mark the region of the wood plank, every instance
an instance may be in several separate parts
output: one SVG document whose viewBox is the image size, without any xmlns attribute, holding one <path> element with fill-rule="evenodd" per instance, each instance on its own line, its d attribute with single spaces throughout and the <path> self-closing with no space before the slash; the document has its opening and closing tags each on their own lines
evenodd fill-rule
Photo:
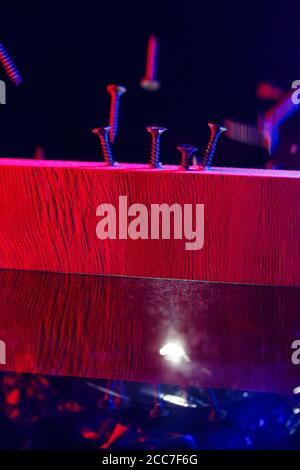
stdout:
<svg viewBox="0 0 300 470">
<path fill-rule="evenodd" d="M 209 171 L 183 171 L 173 165 L 161 170 L 149 169 L 147 165 L 135 165 L 121 164 L 117 167 L 109 168 L 101 163 L 60 162 L 28 160 L 0 159 L 0 267 L 4 268 L 74 273 L 120 275 L 274 285 L 281 286 L 300 286 L 300 246 L 299 242 L 300 224 L 299 210 L 300 202 L 300 172 L 215 168 Z M 150 210 L 151 204 L 200 204 L 204 204 L 204 227 L 205 241 L 202 249 L 191 251 L 185 249 L 186 240 L 155 240 L 131 239 L 99 240 L 96 235 L 96 226 L 99 220 L 95 212 L 101 203 L 111 203 L 117 208 L 121 195 L 128 197 L 128 205 L 136 203 L 144 204 Z"/>
</svg>

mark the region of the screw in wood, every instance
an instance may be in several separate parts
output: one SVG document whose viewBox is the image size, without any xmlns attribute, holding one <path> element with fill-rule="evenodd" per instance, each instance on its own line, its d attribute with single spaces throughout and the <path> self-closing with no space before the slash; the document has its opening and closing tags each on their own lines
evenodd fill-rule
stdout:
<svg viewBox="0 0 300 470">
<path fill-rule="evenodd" d="M 209 126 L 211 130 L 211 134 L 210 139 L 204 154 L 200 168 L 205 169 L 209 169 L 211 166 L 215 151 L 217 142 L 220 136 L 223 132 L 227 130 L 226 127 L 213 123 L 208 123 L 208 127 Z"/>
<path fill-rule="evenodd" d="M 108 134 L 109 134 L 111 128 L 109 126 L 107 127 L 103 127 L 95 128 L 91 131 L 99 137 L 105 162 L 109 166 L 114 166 L 115 164 L 112 154 L 108 138 Z"/>
<path fill-rule="evenodd" d="M 167 130 L 167 129 L 163 127 L 159 127 L 151 126 L 146 128 L 149 133 L 150 133 L 152 138 L 151 153 L 151 159 L 150 164 L 152 168 L 161 168 L 161 164 L 159 160 L 160 154 L 160 138 L 161 134 Z"/>
<path fill-rule="evenodd" d="M 199 149 L 188 144 L 181 144 L 177 146 L 177 148 L 181 153 L 181 166 L 184 170 L 188 170 L 191 163 L 191 158 L 194 152 L 195 152 Z"/>
<path fill-rule="evenodd" d="M 109 124 L 111 128 L 109 134 L 111 144 L 114 143 L 117 133 L 118 129 L 119 115 L 120 97 L 127 91 L 125 87 L 114 84 L 109 84 L 106 89 L 109 94 L 110 94 L 111 98 L 110 107 Z"/>
</svg>

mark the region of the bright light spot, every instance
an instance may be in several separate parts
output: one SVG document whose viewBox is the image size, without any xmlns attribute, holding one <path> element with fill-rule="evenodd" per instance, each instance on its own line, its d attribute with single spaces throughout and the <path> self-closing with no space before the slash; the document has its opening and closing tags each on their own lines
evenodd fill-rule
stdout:
<svg viewBox="0 0 300 470">
<path fill-rule="evenodd" d="M 296 387 L 295 387 L 293 391 L 294 394 L 300 394 L 300 386 Z"/>
<path fill-rule="evenodd" d="M 183 397 L 172 395 L 166 394 L 162 394 L 161 393 L 160 398 L 166 402 L 179 406 L 186 407 L 195 408 L 198 406 L 194 403 L 191 403 L 189 402 Z"/>
<path fill-rule="evenodd" d="M 176 343 L 168 343 L 162 347 L 159 352 L 161 356 L 163 356 L 168 360 L 176 364 L 180 363 L 182 359 L 184 359 L 188 360 L 188 359 L 184 350 L 181 345 L 180 345 Z"/>
<path fill-rule="evenodd" d="M 299 414 L 300 412 L 300 408 L 293 408 L 293 413 L 295 414 Z"/>
</svg>

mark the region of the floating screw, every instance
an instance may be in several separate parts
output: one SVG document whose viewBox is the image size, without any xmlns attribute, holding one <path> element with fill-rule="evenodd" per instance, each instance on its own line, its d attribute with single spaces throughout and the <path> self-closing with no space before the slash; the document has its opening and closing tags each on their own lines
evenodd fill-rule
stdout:
<svg viewBox="0 0 300 470">
<path fill-rule="evenodd" d="M 9 55 L 2 43 L 0 41 L 0 62 L 5 70 L 5 71 L 10 79 L 15 85 L 19 85 L 22 83 L 22 79 L 21 75 Z"/>
<path fill-rule="evenodd" d="M 181 144 L 177 146 L 177 148 L 181 153 L 181 157 L 182 157 L 181 161 L 181 165 L 183 169 L 188 170 L 190 165 L 191 159 L 192 154 L 198 150 L 199 149 L 188 144 Z"/>
<path fill-rule="evenodd" d="M 215 151 L 217 142 L 221 134 L 222 133 L 227 130 L 226 127 L 222 126 L 212 123 L 208 123 L 208 125 L 211 129 L 211 136 L 208 144 L 203 158 L 200 167 L 204 169 L 209 169 L 211 165 Z"/>
<path fill-rule="evenodd" d="M 154 34 L 150 34 L 148 41 L 147 51 L 146 72 L 145 77 L 141 80 L 140 84 L 142 88 L 148 91 L 155 91 L 159 89 L 161 84 L 156 78 L 157 61 L 158 53 L 158 42 L 156 37 Z"/>
<path fill-rule="evenodd" d="M 152 168 L 160 168 L 161 166 L 160 161 L 159 163 L 160 149 L 160 135 L 168 129 L 161 127 L 155 127 L 151 126 L 146 128 L 147 130 L 151 135 L 152 139 L 151 156 L 151 160 L 150 164 Z"/>
<path fill-rule="evenodd" d="M 107 85 L 107 91 L 111 96 L 110 110 L 109 123 L 111 129 L 109 133 L 111 143 L 114 143 L 118 128 L 119 113 L 120 97 L 127 91 L 125 87 L 114 84 Z"/>
<path fill-rule="evenodd" d="M 104 157 L 104 159 L 108 166 L 114 166 L 115 164 L 111 151 L 109 142 L 108 138 L 108 134 L 109 134 L 111 128 L 109 127 L 100 127 L 92 130 L 92 132 L 96 134 L 99 138 L 101 143 L 102 150 Z"/>
</svg>

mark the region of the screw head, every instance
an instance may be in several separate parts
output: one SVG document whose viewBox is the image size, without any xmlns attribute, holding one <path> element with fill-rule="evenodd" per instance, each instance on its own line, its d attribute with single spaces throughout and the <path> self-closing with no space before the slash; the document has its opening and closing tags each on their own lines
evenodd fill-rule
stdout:
<svg viewBox="0 0 300 470">
<path fill-rule="evenodd" d="M 181 165 L 183 169 L 188 170 L 189 168 L 190 159 L 192 154 L 198 150 L 198 148 L 194 147 L 189 144 L 181 144 L 177 146 L 177 149 L 181 152 L 182 156 L 182 160 Z"/>
<path fill-rule="evenodd" d="M 228 130 L 227 129 L 226 127 L 215 123 L 209 122 L 208 125 L 212 131 L 214 130 L 219 132 L 221 133 Z"/>
<path fill-rule="evenodd" d="M 109 132 L 111 128 L 110 126 L 105 126 L 107 127 L 101 127 L 92 129 L 92 133 L 99 135 L 97 136 L 105 137 Z"/>
<path fill-rule="evenodd" d="M 160 135 L 167 130 L 167 128 L 154 126 L 148 126 L 147 128 L 146 126 L 146 130 L 152 134 L 155 135 Z"/>
<path fill-rule="evenodd" d="M 107 92 L 111 94 L 116 94 L 120 96 L 126 92 L 128 90 L 123 86 L 122 86 L 114 84 L 109 84 L 106 88 Z"/>
<path fill-rule="evenodd" d="M 189 144 L 181 144 L 177 146 L 177 149 L 180 151 L 185 152 L 189 154 L 191 154 L 198 150 L 198 148 L 194 147 Z"/>
</svg>

